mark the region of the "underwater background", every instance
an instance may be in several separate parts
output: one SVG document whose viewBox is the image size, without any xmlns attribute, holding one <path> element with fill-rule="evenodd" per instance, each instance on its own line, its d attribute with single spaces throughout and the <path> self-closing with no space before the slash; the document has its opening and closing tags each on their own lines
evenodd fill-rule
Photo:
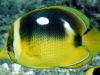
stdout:
<svg viewBox="0 0 100 75">
<path fill-rule="evenodd" d="M 0 0 L 0 50 L 2 47 L 4 42 L 6 37 L 7 37 L 8 32 L 11 26 L 16 19 L 23 14 L 30 11 L 30 10 L 34 10 L 33 9 L 45 6 L 58 5 L 64 5 L 72 7 L 77 9 L 81 11 L 89 18 L 91 23 L 91 27 L 90 28 L 94 26 L 95 25 L 100 31 L 100 0 Z M 57 68 L 49 69 L 33 69 L 24 67 L 20 65 L 16 64 L 11 61 L 5 60 L 1 60 L 0 58 L 0 75 L 84 75 L 84 72 L 88 69 L 94 66 L 99 65 L 100 65 L 100 53 L 95 57 L 94 57 L 92 61 L 85 65 L 81 67 L 74 69 Z M 94 35 L 95 37 L 95 34 Z"/>
</svg>

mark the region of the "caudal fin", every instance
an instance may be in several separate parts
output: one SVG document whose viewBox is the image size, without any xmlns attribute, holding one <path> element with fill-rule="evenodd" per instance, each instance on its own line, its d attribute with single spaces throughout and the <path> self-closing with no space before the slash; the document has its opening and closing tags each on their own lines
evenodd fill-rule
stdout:
<svg viewBox="0 0 100 75">
<path fill-rule="evenodd" d="M 95 27 L 92 29 L 82 37 L 82 41 L 84 46 L 89 49 L 89 50 L 93 55 L 97 55 L 95 54 L 99 53 L 100 49 L 100 32 L 98 31 L 96 27 Z"/>
</svg>

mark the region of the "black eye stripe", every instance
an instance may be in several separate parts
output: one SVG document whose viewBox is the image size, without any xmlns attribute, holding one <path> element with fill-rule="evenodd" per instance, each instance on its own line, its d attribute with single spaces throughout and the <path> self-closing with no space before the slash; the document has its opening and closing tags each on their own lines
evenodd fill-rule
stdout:
<svg viewBox="0 0 100 75">
<path fill-rule="evenodd" d="M 13 24 L 9 32 L 7 43 L 7 47 L 8 53 L 11 58 L 11 56 L 9 52 L 13 52 L 14 56 L 15 55 L 13 46 L 14 36 L 14 27 Z"/>
<path fill-rule="evenodd" d="M 7 46 L 7 51 L 12 51 L 10 46 Z"/>
</svg>

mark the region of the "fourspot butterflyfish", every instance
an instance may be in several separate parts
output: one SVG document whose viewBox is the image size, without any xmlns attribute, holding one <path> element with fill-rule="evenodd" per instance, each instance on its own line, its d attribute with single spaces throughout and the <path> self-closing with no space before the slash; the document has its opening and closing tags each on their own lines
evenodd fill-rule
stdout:
<svg viewBox="0 0 100 75">
<path fill-rule="evenodd" d="M 86 75 L 100 75 L 100 66 L 96 66 L 94 67 L 93 67 L 87 70 L 85 74 Z"/>
<path fill-rule="evenodd" d="M 26 13 L 18 18 L 12 25 L 9 32 L 8 36 L 1 51 L 0 52 L 0 58 L 5 59 L 10 59 L 16 63 L 20 64 L 27 67 L 36 68 L 50 68 L 59 67 L 72 68 L 76 68 L 81 66 L 84 65 L 90 61 L 91 61 L 92 57 L 98 53 L 100 49 L 100 34 L 97 28 L 95 27 L 89 30 L 88 29 L 90 25 L 90 22 L 88 18 L 82 13 L 78 10 L 70 7 L 64 6 L 45 6 L 47 7 L 38 8 L 27 13 Z"/>
</svg>

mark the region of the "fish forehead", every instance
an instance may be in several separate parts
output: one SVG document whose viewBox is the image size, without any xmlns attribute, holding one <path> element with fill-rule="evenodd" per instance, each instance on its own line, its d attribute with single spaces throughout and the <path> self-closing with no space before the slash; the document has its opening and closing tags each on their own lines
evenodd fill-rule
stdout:
<svg viewBox="0 0 100 75">
<path fill-rule="evenodd" d="M 66 29 L 64 26 L 64 21 L 69 24 L 71 28 L 74 32 L 79 34 L 83 33 L 84 26 L 82 22 L 77 16 L 69 11 L 57 8 L 53 8 L 49 9 L 43 9 L 34 11 L 27 14 L 22 17 L 20 23 L 20 31 L 21 39 L 27 38 L 28 39 L 32 39 L 30 38 L 36 34 L 41 35 L 39 36 L 46 35 L 49 37 L 59 38 L 61 39 L 65 37 Z M 41 25 L 36 22 L 37 18 L 38 19 L 42 17 L 44 17 L 48 19 L 49 21 L 49 23 L 45 25 Z"/>
</svg>

